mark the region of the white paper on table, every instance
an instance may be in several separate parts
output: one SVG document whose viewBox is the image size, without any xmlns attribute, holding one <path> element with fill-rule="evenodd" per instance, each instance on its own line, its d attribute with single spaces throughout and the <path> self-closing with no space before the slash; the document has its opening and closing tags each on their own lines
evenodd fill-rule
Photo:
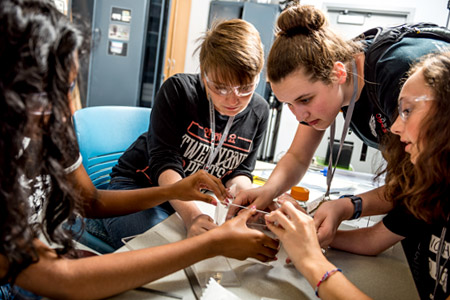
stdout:
<svg viewBox="0 0 450 300">
<path fill-rule="evenodd" d="M 226 289 L 218 283 L 212 278 L 210 278 L 206 288 L 200 300 L 239 300 L 241 299 L 227 289 Z"/>
<path fill-rule="evenodd" d="M 138 235 L 126 238 L 123 238 L 122 241 L 129 250 L 134 250 L 146 248 L 159 246 L 169 244 L 170 242 L 158 232 L 149 232 L 151 233 L 147 233 L 144 235 Z"/>
</svg>

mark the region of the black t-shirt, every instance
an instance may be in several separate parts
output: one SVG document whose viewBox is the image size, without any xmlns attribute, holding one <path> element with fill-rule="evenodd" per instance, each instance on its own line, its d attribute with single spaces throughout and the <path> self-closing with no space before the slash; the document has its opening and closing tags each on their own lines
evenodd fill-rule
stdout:
<svg viewBox="0 0 450 300">
<path fill-rule="evenodd" d="M 431 52 L 442 51 L 446 48 L 449 49 L 450 44 L 443 41 L 434 40 L 427 38 L 416 38 L 406 37 L 388 48 L 375 66 L 376 78 L 375 83 L 365 82 L 365 86 L 362 91 L 360 97 L 356 103 L 351 122 L 350 127 L 361 140 L 369 146 L 377 148 L 381 138 L 388 130 L 395 120 L 399 93 L 406 74 L 412 64 L 422 56 Z M 371 84 L 377 86 L 377 91 L 378 101 L 373 104 L 368 97 L 366 86 Z M 370 41 L 367 41 L 368 46 L 364 51 L 370 50 Z M 343 107 L 344 117 L 347 111 L 347 107 Z"/>
<path fill-rule="evenodd" d="M 401 242 L 413 277 L 421 299 L 432 299 L 436 281 L 436 263 L 441 234 L 444 227 L 450 228 L 448 222 L 437 222 L 429 224 L 416 218 L 403 207 L 397 207 L 389 213 L 383 220 L 384 225 L 391 231 L 406 238 Z M 448 261 L 450 254 L 450 231 L 444 237 L 445 245 L 440 260 L 440 264 L 443 269 L 440 283 L 438 285 L 434 299 L 445 299 L 450 295 L 448 279 L 448 273 L 450 264 Z"/>
<path fill-rule="evenodd" d="M 164 82 L 157 95 L 151 114 L 149 131 L 138 138 L 120 158 L 117 165 L 113 168 L 112 177 L 121 176 L 131 178 L 143 186 L 157 185 L 158 178 L 163 171 L 170 169 L 177 171 L 183 178 L 203 168 L 209 156 L 211 139 L 211 129 L 209 113 L 209 104 L 200 74 L 176 74 Z M 221 150 L 213 161 L 209 172 L 225 182 L 238 175 L 244 175 L 250 178 L 256 162 L 258 148 L 262 141 L 268 122 L 269 108 L 265 99 L 255 93 L 247 107 L 236 116 Z M 215 111 L 215 117 L 216 147 L 229 118 Z"/>
</svg>

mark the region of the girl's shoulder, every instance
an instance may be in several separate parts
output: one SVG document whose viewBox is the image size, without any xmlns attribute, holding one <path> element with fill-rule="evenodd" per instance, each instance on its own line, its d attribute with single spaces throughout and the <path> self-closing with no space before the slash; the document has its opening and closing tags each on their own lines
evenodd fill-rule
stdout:
<svg viewBox="0 0 450 300">
<path fill-rule="evenodd" d="M 249 106 L 257 115 L 264 116 L 268 115 L 269 111 L 269 104 L 267 100 L 260 95 L 255 92 L 253 96 L 252 100 L 249 104 Z"/>
</svg>

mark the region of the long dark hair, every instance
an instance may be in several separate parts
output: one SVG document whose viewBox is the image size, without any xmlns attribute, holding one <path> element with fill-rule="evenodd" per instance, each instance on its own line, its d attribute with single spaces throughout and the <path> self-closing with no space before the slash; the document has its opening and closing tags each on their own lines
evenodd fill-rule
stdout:
<svg viewBox="0 0 450 300">
<path fill-rule="evenodd" d="M 397 205 L 404 205 L 418 218 L 430 223 L 448 218 L 450 211 L 449 191 L 450 182 L 450 69 L 450 52 L 444 53 L 433 53 L 425 56 L 409 70 L 408 77 L 420 70 L 424 74 L 425 84 L 431 88 L 433 97 L 428 115 L 422 121 L 421 128 L 418 136 L 420 152 L 414 165 L 410 162 L 410 155 L 404 152 L 404 145 L 400 141 L 398 136 L 390 135 L 383 144 L 383 155 L 387 162 L 387 167 L 385 196 Z"/>
<path fill-rule="evenodd" d="M 78 156 L 77 144 L 71 121 L 68 94 L 70 88 L 69 75 L 75 65 L 75 56 L 81 44 L 80 34 L 67 18 L 56 10 L 51 1 L 43 0 L 2 0 L 0 7 L 0 57 L 2 64 L 0 71 L 0 231 L 1 240 L 0 254 L 6 256 L 8 263 L 8 271 L 2 282 L 13 281 L 24 268 L 39 260 L 33 241 L 41 231 L 49 242 L 59 245 L 57 254 L 67 253 L 72 247 L 72 241 L 69 233 L 60 226 L 72 213 L 78 202 L 73 188 L 67 180 L 65 168 L 76 160 Z M 26 189 L 26 182 L 41 174 L 42 187 L 46 192 L 46 200 L 43 206 L 44 213 L 38 227 L 29 225 L 30 209 L 29 201 L 36 189 L 33 185 Z M 23 149 L 26 137 L 30 139 L 29 147 Z"/>
</svg>

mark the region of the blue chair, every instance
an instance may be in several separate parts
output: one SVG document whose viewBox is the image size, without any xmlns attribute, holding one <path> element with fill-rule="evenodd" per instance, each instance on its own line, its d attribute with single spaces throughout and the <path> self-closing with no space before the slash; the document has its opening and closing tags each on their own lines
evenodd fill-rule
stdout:
<svg viewBox="0 0 450 300">
<path fill-rule="evenodd" d="M 80 150 L 83 160 L 83 164 L 87 172 L 95 186 L 100 189 L 106 189 L 110 180 L 110 174 L 112 167 L 116 164 L 118 159 L 122 154 L 140 135 L 148 130 L 151 109 L 142 107 L 112 106 L 97 106 L 84 108 L 75 112 L 73 119 L 76 133 Z"/>
<path fill-rule="evenodd" d="M 112 106 L 97 106 L 84 108 L 75 112 L 73 119 L 76 134 L 84 166 L 94 185 L 99 189 L 106 189 L 110 181 L 110 175 L 112 167 L 116 165 L 117 161 L 122 154 L 140 135 L 148 130 L 151 109 L 142 107 Z M 85 230 L 81 234 L 78 241 L 83 244 L 102 254 L 115 251 L 110 245 Z M 75 228 L 80 232 L 81 228 L 76 223 Z"/>
</svg>

